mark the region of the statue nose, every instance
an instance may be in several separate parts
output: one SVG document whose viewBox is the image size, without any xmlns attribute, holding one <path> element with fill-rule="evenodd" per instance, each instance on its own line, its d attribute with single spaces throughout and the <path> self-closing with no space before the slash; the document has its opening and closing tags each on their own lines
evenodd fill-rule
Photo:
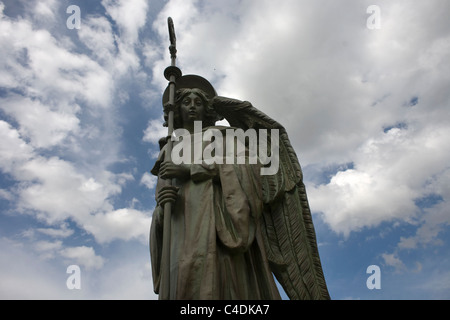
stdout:
<svg viewBox="0 0 450 320">
<path fill-rule="evenodd" d="M 195 104 L 194 106 L 190 106 L 188 110 L 189 113 L 197 113 L 197 108 L 196 110 Z"/>
</svg>

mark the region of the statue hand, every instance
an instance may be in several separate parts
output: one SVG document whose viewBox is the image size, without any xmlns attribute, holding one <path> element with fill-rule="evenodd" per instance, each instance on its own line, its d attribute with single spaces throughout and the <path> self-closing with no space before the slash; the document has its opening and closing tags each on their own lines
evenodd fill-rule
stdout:
<svg viewBox="0 0 450 320">
<path fill-rule="evenodd" d="M 168 202 L 173 203 L 177 200 L 179 188 L 174 186 L 163 186 L 159 191 L 157 195 L 157 203 L 162 207 Z"/>
<path fill-rule="evenodd" d="M 160 167 L 160 171 L 159 171 L 161 179 L 170 179 L 177 178 L 181 180 L 184 180 L 189 179 L 190 175 L 190 166 L 185 164 L 183 164 L 177 165 L 172 162 L 163 162 Z"/>
</svg>

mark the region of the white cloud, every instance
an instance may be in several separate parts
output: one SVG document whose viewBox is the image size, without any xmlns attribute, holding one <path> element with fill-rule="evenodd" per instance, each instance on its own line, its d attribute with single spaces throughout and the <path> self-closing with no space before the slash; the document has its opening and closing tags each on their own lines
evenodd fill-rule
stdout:
<svg viewBox="0 0 450 320">
<path fill-rule="evenodd" d="M 87 178 L 79 174 L 67 163 L 58 159 L 51 159 L 47 161 L 39 162 L 31 170 L 33 179 L 39 179 L 42 183 L 32 185 L 20 191 L 23 209 L 38 210 L 37 216 L 50 224 L 57 223 L 69 218 L 76 222 L 82 228 L 93 235 L 99 243 L 105 243 L 117 239 L 127 240 L 138 239 L 145 242 L 148 236 L 149 227 L 151 220 L 148 214 L 134 209 L 126 209 L 113 210 L 113 204 L 108 200 L 111 196 L 120 193 L 121 187 L 113 180 L 117 177 L 107 172 L 100 176 L 98 181 L 93 178 Z M 26 166 L 33 167 L 33 162 L 29 162 Z"/>
<path fill-rule="evenodd" d="M 450 190 L 448 183 L 450 176 L 450 170 L 434 175 L 433 179 L 429 182 L 427 190 L 431 195 L 438 195 L 442 199 L 432 206 L 425 209 L 424 212 L 419 221 L 419 227 L 413 236 L 405 237 L 401 237 L 397 246 L 398 250 L 402 250 L 415 249 L 421 247 L 426 247 L 439 245 L 443 245 L 443 241 L 438 236 L 444 231 L 446 227 L 450 226 L 450 214 L 449 216 L 448 211 L 450 200 Z"/>
<path fill-rule="evenodd" d="M 136 238 L 143 239 L 147 236 L 150 219 L 145 213 L 131 209 L 114 210 L 109 198 L 121 192 L 121 185 L 132 178 L 129 174 L 119 174 L 115 175 L 106 171 L 96 173 L 95 177 L 83 175 L 72 164 L 56 157 L 48 158 L 37 156 L 32 148 L 27 145 L 25 141 L 21 139 L 19 133 L 5 122 L 0 120 L 0 129 L 5 142 L 1 144 L 0 166 L 2 170 L 8 173 L 21 183 L 17 188 L 13 189 L 19 200 L 17 207 L 23 212 L 30 213 L 50 225 L 60 223 L 69 218 L 89 232 L 102 243 L 117 239 L 129 240 Z"/>
<path fill-rule="evenodd" d="M 47 241 L 41 240 L 43 241 L 38 241 L 33 244 L 34 249 L 39 253 L 39 257 L 42 259 L 53 259 L 57 253 L 57 251 L 61 249 L 62 247 L 62 241 L 56 240 L 58 241 Z"/>
<path fill-rule="evenodd" d="M 67 218 L 72 217 L 76 220 L 99 210 L 108 210 L 113 207 L 105 200 L 110 196 L 119 193 L 121 188 L 110 179 L 114 178 L 109 174 L 105 172 L 103 177 L 101 174 L 98 178 L 104 180 L 103 182 L 96 182 L 95 178 L 86 177 L 79 173 L 70 163 L 57 158 L 53 158 L 47 159 L 39 157 L 30 161 L 22 166 L 18 171 L 19 178 L 24 181 L 37 181 L 37 183 L 29 183 L 22 186 L 18 191 L 21 199 L 21 205 L 22 209 L 37 210 L 39 217 L 51 224 L 62 221 Z"/>
<path fill-rule="evenodd" d="M 0 299 L 66 299 L 70 297 L 70 293 L 65 286 L 65 279 L 57 276 L 65 272 L 65 270 L 59 270 L 58 267 L 46 260 L 41 259 L 26 247 L 14 241 L 3 238 L 0 241 Z"/>
<path fill-rule="evenodd" d="M 14 170 L 17 165 L 23 163 L 28 160 L 33 156 L 33 148 L 20 138 L 20 135 L 17 130 L 13 129 L 10 124 L 0 119 L 0 132 L 3 139 L 0 145 L 0 165 L 3 172 L 10 173 Z"/>
<path fill-rule="evenodd" d="M 4 88 L 14 88 L 15 92 L 2 96 L 0 105 L 3 112 L 14 120 L 15 127 L 0 119 L 0 129 L 5 142 L 1 144 L 0 168 L 17 182 L 6 197 L 18 199 L 14 206 L 21 212 L 32 215 L 51 226 L 69 219 L 77 223 L 79 227 L 85 227 L 103 242 L 119 239 L 129 239 L 143 236 L 143 230 L 133 230 L 133 224 L 146 223 L 145 214 L 134 210 L 114 210 L 113 198 L 120 194 L 125 183 L 134 179 L 129 173 L 112 173 L 107 168 L 118 161 L 124 161 L 124 156 L 119 154 L 120 146 L 120 132 L 115 114 L 119 105 L 129 98 L 122 89 L 113 90 L 124 82 L 130 69 L 139 69 L 139 58 L 135 52 L 139 31 L 145 25 L 148 6 L 146 1 L 103 1 L 104 6 L 121 31 L 121 36 L 114 33 L 111 23 L 103 17 L 83 15 L 83 29 L 78 31 L 79 39 L 92 51 L 91 55 L 77 53 L 73 43 L 49 27 L 57 21 L 48 19 L 46 29 L 36 22 L 38 16 L 48 16 L 60 3 L 51 0 L 32 3 L 34 10 L 29 7 L 24 17 L 13 18 L 3 17 L 0 23 L 0 51 L 2 55 L 0 83 Z M 42 233 L 68 235 L 62 230 L 41 228 Z M 107 222 L 107 231 L 94 224 Z M 42 149 L 48 149 L 48 153 L 42 154 Z M 142 77 L 137 70 L 136 77 Z"/>
<path fill-rule="evenodd" d="M 133 257 L 125 263 L 115 262 L 115 267 L 110 269 L 104 270 L 101 275 L 103 286 L 100 298 L 110 300 L 120 299 L 123 300 L 155 300 L 159 298 L 153 291 L 151 272 L 151 266 L 149 262 L 142 259 L 144 252 L 141 252 L 139 258 Z"/>
<path fill-rule="evenodd" d="M 384 253 L 386 254 L 382 254 L 382 259 L 383 257 L 384 262 L 387 266 L 394 267 L 396 271 L 397 272 L 402 272 L 406 270 L 406 268 L 404 264 L 398 257 L 396 254 L 388 254 Z"/>
<path fill-rule="evenodd" d="M 134 244 L 122 251 L 116 256 L 106 259 L 97 255 L 93 248 L 84 246 L 64 248 L 52 257 L 47 259 L 42 259 L 43 252 L 32 251 L 30 245 L 5 238 L 0 238 L 0 299 L 140 299 L 158 299 L 152 289 L 151 270 L 147 247 Z M 69 290 L 65 284 L 70 275 L 66 271 L 68 266 L 77 263 L 80 267 L 81 290 Z M 53 245 L 54 249 L 58 249 L 58 245 Z M 46 247 L 43 242 L 41 247 Z M 48 247 L 52 247 L 51 242 Z"/>
<path fill-rule="evenodd" d="M 447 127 L 435 127 L 420 130 L 408 129 L 392 129 L 385 133 L 380 134 L 380 138 L 367 141 L 354 155 L 354 169 L 337 172 L 328 184 L 309 188 L 309 196 L 314 210 L 323 212 L 325 221 L 337 232 L 341 232 L 347 235 L 354 230 L 359 230 L 364 227 L 371 227 L 379 225 L 382 221 L 392 221 L 401 220 L 412 223 L 417 221 L 419 209 L 416 205 L 415 200 L 428 193 L 426 184 L 430 177 L 442 174 L 446 169 L 450 159 L 450 153 L 443 151 L 448 149 L 446 138 L 450 133 Z"/>
<path fill-rule="evenodd" d="M 140 66 L 141 61 L 136 52 L 136 48 L 140 48 L 139 34 L 146 23 L 147 13 L 149 5 L 146 0 L 134 0 L 130 1 L 118 0 L 102 0 L 101 3 L 105 8 L 107 13 L 113 20 L 118 29 L 118 34 L 110 35 L 111 27 L 106 27 L 106 21 L 102 19 L 98 24 L 99 19 L 92 19 L 88 22 L 89 26 L 88 37 L 82 35 L 81 40 L 87 40 L 92 39 L 87 44 L 92 48 L 96 49 L 96 55 L 102 59 L 99 53 L 103 52 L 106 48 L 98 46 L 98 43 L 92 45 L 93 41 L 100 37 L 96 30 L 100 29 L 106 36 L 108 49 L 111 53 L 112 48 L 111 39 L 113 38 L 115 42 L 114 58 L 113 63 L 110 67 L 118 78 L 127 74 L 131 71 L 133 77 L 138 77 L 142 78 L 142 83 L 148 82 L 147 75 L 142 72 Z M 119 91 L 119 95 L 127 93 Z"/>
<path fill-rule="evenodd" d="M 33 11 L 35 15 L 41 16 L 42 19 L 54 19 L 55 17 L 55 13 L 59 11 L 60 2 L 59 4 L 58 1 L 54 0 L 46 0 L 44 1 L 36 1 L 35 6 Z"/>
<path fill-rule="evenodd" d="M 114 62 L 114 56 L 116 52 L 115 40 L 111 24 L 105 17 L 93 16 L 87 16 L 83 21 L 83 28 L 80 29 L 78 34 L 81 41 L 92 51 L 92 55 L 103 65 L 110 67 Z"/>
<path fill-rule="evenodd" d="M 101 257 L 96 255 L 94 249 L 91 247 L 81 246 L 79 247 L 68 247 L 61 250 L 60 253 L 63 257 L 70 259 L 70 263 L 74 263 L 80 266 L 82 266 L 88 269 L 101 269 L 106 261 Z"/>
<path fill-rule="evenodd" d="M 56 261 L 61 258 L 63 258 L 65 264 L 70 265 L 74 264 L 87 269 L 87 270 L 100 269 L 104 266 L 105 260 L 103 257 L 96 255 L 95 251 L 93 247 L 81 246 L 75 247 L 65 246 L 61 240 L 55 240 L 51 241 L 45 240 L 37 240 L 39 241 L 34 241 L 32 247 L 39 256 L 39 259 Z"/>
<path fill-rule="evenodd" d="M 106 243 L 116 239 L 127 240 L 125 241 L 136 239 L 145 244 L 148 240 L 149 229 L 151 222 L 150 212 L 148 213 L 133 209 L 121 209 L 98 214 L 84 218 L 81 222 L 85 230 L 93 234 L 98 243 Z"/>
<path fill-rule="evenodd" d="M 120 39 L 128 43 L 134 43 L 138 40 L 139 30 L 146 24 L 146 16 L 148 8 L 148 3 L 144 0 L 103 0 L 102 4 L 106 9 L 107 13 L 113 18 L 118 25 L 121 31 L 121 35 Z"/>
<path fill-rule="evenodd" d="M 0 198 L 5 200 L 12 201 L 14 198 L 13 194 L 7 190 L 3 189 L 0 189 Z"/>
<path fill-rule="evenodd" d="M 117 136 L 110 132 L 117 132 L 116 120 L 113 115 L 119 104 L 126 102 L 129 97 L 120 87 L 131 73 L 139 81 L 146 82 L 146 77 L 140 71 L 140 60 L 134 49 L 139 45 L 138 34 L 145 24 L 148 5 L 146 1 L 104 1 L 107 12 L 115 22 L 120 34 L 115 34 L 108 19 L 83 15 L 83 27 L 79 32 L 79 39 L 92 51 L 92 55 L 77 53 L 70 39 L 62 37 L 36 23 L 38 16 L 50 18 L 45 24 L 51 25 L 56 17 L 50 8 L 58 2 L 33 2 L 38 10 L 34 12 L 30 9 L 25 17 L 12 18 L 4 17 L 0 22 L 0 51 L 2 55 L 0 83 L 4 89 L 14 89 L 1 97 L 1 110 L 12 119 L 11 123 L 1 120 L 0 129 L 5 141 L 1 144 L 0 169 L 14 180 L 14 185 L 5 197 L 18 200 L 14 203 L 18 211 L 31 215 L 50 227 L 26 230 L 22 235 L 35 240 L 31 248 L 35 252 L 21 251 L 14 254 L 41 258 L 39 265 L 46 267 L 48 261 L 61 261 L 78 264 L 88 270 L 99 270 L 105 268 L 107 260 L 96 253 L 93 247 L 66 245 L 73 233 L 64 226 L 64 221 L 71 220 L 81 229 L 91 234 L 98 243 L 105 244 L 117 239 L 124 240 L 137 240 L 147 244 L 151 218 L 149 213 L 133 209 L 115 209 L 114 197 L 120 194 L 125 183 L 132 180 L 133 176 L 123 173 L 111 173 L 107 168 L 119 158 Z M 127 276 L 121 284 L 121 288 L 108 296 L 119 296 L 125 292 L 134 296 L 151 291 L 148 260 L 145 273 L 146 283 L 138 276 L 131 287 Z M 33 281 L 28 296 L 46 298 L 45 291 L 49 289 L 50 297 L 62 297 L 68 294 L 63 280 L 60 284 L 63 290 L 54 289 L 51 282 L 44 288 L 39 288 L 44 284 Z M 11 288 L 6 283 L 16 284 L 19 289 L 15 292 L 11 290 L 9 297 L 23 296 L 24 285 L 12 271 L 1 273 L 9 279 L 2 282 L 2 296 L 6 296 Z M 116 282 L 122 271 L 109 271 L 117 277 L 108 280 Z M 44 273 L 40 278 L 48 279 Z M 29 272 L 33 276 L 37 276 L 35 272 Z M 140 290 L 132 290 L 133 285 Z M 40 239 L 46 236 L 52 239 Z"/>
<path fill-rule="evenodd" d="M 79 120 L 76 115 L 79 110 L 78 106 L 59 111 L 52 110 L 49 106 L 44 105 L 38 101 L 33 101 L 29 99 L 15 97 L 15 98 L 3 100 L 1 108 L 8 114 L 12 116 L 19 121 L 21 135 L 26 138 L 30 139 L 31 145 L 36 148 L 49 148 L 61 144 L 68 135 L 72 133 L 76 133 L 79 129 Z"/>
<path fill-rule="evenodd" d="M 74 230 L 68 228 L 67 223 L 62 223 L 59 229 L 53 228 L 37 228 L 36 231 L 54 238 L 66 238 L 74 234 Z"/>
<path fill-rule="evenodd" d="M 38 251 L 53 251 L 61 248 L 62 242 L 60 241 L 56 241 L 52 242 L 48 241 L 39 241 L 35 243 L 34 246 Z"/>
<path fill-rule="evenodd" d="M 155 144 L 158 144 L 159 140 L 163 137 L 167 136 L 167 128 L 163 127 L 163 121 L 158 119 L 151 119 L 148 123 L 148 125 L 144 132 L 143 141 L 148 142 Z"/>
<path fill-rule="evenodd" d="M 155 188 L 157 183 L 157 177 L 147 172 L 145 172 L 141 179 L 141 184 L 144 184 L 147 188 L 151 190 Z"/>
<path fill-rule="evenodd" d="M 100 67 L 98 63 L 87 56 L 74 53 L 65 47 L 65 43 L 56 39 L 49 31 L 42 29 L 35 29 L 31 23 L 24 19 L 13 20 L 3 18 L 0 22 L 0 28 L 5 31 L 0 34 L 1 51 L 4 58 L 0 65 L 5 72 L 0 81 L 4 87 L 20 88 L 33 98 L 39 98 L 52 104 L 53 108 L 63 107 L 69 105 L 76 99 L 85 100 L 88 104 L 105 107 L 111 104 L 111 97 L 112 83 L 110 75 Z"/>
</svg>

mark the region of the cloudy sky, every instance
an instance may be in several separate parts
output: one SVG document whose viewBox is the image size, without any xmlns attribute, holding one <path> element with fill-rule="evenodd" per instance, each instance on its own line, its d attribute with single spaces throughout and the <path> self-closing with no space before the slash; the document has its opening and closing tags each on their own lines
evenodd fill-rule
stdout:
<svg viewBox="0 0 450 320">
<path fill-rule="evenodd" d="M 162 71 L 170 64 L 166 18 L 173 17 L 177 35 L 178 63 L 184 74 L 196 73 L 210 80 L 220 95 L 248 101 L 285 126 L 302 165 L 326 280 L 332 299 L 450 299 L 450 96 L 450 2 L 446 0 L 354 0 L 344 1 L 322 0 L 158 0 L 0 0 L 0 299 L 154 299 L 147 239 L 153 210 L 155 178 L 149 174 L 158 151 L 157 140 L 163 135 L 161 94 L 167 84 Z M 80 266 L 81 290 L 69 290 L 66 284 L 70 264 Z M 379 265 L 381 289 L 367 289 L 368 266 Z M 73 22 L 69 5 L 80 7 L 80 28 L 69 28 Z"/>
</svg>

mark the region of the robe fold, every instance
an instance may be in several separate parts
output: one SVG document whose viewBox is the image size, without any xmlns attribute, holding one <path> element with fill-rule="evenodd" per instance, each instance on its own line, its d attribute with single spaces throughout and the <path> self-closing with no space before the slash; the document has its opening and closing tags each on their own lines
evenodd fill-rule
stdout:
<svg viewBox="0 0 450 320">
<path fill-rule="evenodd" d="M 239 164 L 206 164 L 203 160 L 202 164 L 191 164 L 190 169 L 190 179 L 182 181 L 175 179 L 175 185 L 179 188 L 177 200 L 172 206 L 170 253 L 170 265 L 161 260 L 163 247 L 163 208 L 157 204 L 153 214 L 150 235 L 150 247 L 153 279 L 155 292 L 163 296 L 160 291 L 166 287 L 161 285 L 161 268 L 170 268 L 170 283 L 167 287 L 169 291 L 168 295 L 170 299 L 200 300 L 245 299 L 281 299 L 270 270 L 260 234 L 260 222 L 263 206 L 259 165 Z M 158 173 L 160 164 L 164 158 L 165 146 L 161 152 L 152 172 Z M 163 179 L 158 179 L 156 195 L 165 182 Z M 202 140 L 202 150 L 207 144 Z"/>
</svg>

